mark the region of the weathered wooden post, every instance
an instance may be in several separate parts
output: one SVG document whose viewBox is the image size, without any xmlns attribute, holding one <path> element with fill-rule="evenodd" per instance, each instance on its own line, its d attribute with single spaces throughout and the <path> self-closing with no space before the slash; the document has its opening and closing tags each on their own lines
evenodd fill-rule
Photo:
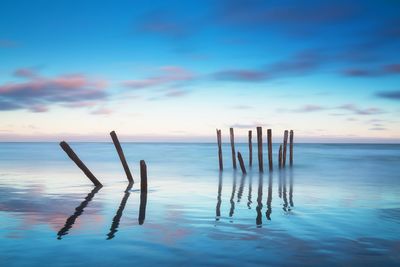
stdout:
<svg viewBox="0 0 400 267">
<path fill-rule="evenodd" d="M 240 152 L 237 153 L 237 154 L 240 166 L 243 174 L 246 174 L 247 173 L 245 167 L 244 162 L 242 156 Z"/>
<path fill-rule="evenodd" d="M 280 144 L 278 158 L 279 164 L 279 168 L 282 168 L 282 144 Z"/>
<path fill-rule="evenodd" d="M 60 142 L 60 144 L 61 147 L 75 164 L 79 167 L 92 182 L 95 186 L 102 186 L 102 185 L 86 166 L 79 158 L 68 144 L 64 141 Z"/>
<path fill-rule="evenodd" d="M 287 145 L 288 134 L 288 130 L 285 130 L 284 133 L 283 148 L 283 154 L 282 167 L 285 167 L 286 163 L 286 159 Z"/>
<path fill-rule="evenodd" d="M 249 165 L 251 168 L 252 164 L 252 132 L 253 131 L 249 130 L 248 135 L 249 151 Z"/>
<path fill-rule="evenodd" d="M 290 143 L 290 166 L 294 165 L 293 164 L 293 134 L 294 136 L 293 130 L 290 130 L 290 139 L 289 137 Z"/>
<path fill-rule="evenodd" d="M 115 131 L 109 132 L 115 147 L 119 156 L 121 162 L 125 171 L 129 183 L 133 183 L 134 181 L 131 173 L 126 160 L 121 146 Z"/>
<path fill-rule="evenodd" d="M 263 172 L 263 159 L 262 144 L 262 127 L 257 127 L 257 137 L 258 151 L 258 155 L 259 171 L 262 172 Z"/>
<path fill-rule="evenodd" d="M 222 145 L 221 134 L 221 130 L 218 130 L 217 128 L 217 138 L 218 148 L 219 164 L 219 168 L 221 172 L 223 170 L 223 166 L 222 149 Z"/>
<path fill-rule="evenodd" d="M 233 128 L 230 128 L 230 140 L 231 144 L 232 156 L 233 169 L 236 169 L 236 156 L 234 142 L 234 132 Z"/>
<path fill-rule="evenodd" d="M 268 154 L 269 166 L 269 170 L 272 171 L 273 169 L 273 163 L 272 146 L 272 130 L 270 129 L 268 129 L 267 132 L 268 149 Z"/>
<path fill-rule="evenodd" d="M 140 162 L 140 166 L 141 184 L 141 193 L 147 193 L 147 168 L 146 164 L 144 160 L 141 160 Z"/>
</svg>

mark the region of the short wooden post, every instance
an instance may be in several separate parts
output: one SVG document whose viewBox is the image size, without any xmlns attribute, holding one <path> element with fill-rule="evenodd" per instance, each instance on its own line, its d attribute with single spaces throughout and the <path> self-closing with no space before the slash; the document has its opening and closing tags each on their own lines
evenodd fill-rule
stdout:
<svg viewBox="0 0 400 267">
<path fill-rule="evenodd" d="M 259 171 L 262 172 L 263 172 L 263 159 L 262 144 L 262 127 L 257 127 L 257 137 L 258 151 L 258 155 Z"/>
<path fill-rule="evenodd" d="M 95 186 L 103 186 L 86 166 L 79 158 L 68 144 L 64 141 L 63 141 L 59 143 L 61 147 L 75 164 L 79 167 L 92 182 Z"/>
<path fill-rule="evenodd" d="M 282 144 L 280 144 L 278 158 L 279 164 L 279 168 L 282 168 Z"/>
<path fill-rule="evenodd" d="M 251 168 L 252 164 L 252 132 L 253 131 L 249 130 L 248 135 L 249 151 L 249 165 Z"/>
<path fill-rule="evenodd" d="M 143 193 L 147 193 L 147 168 L 146 164 L 144 160 L 141 160 L 140 162 L 140 166 L 141 184 L 141 192 Z"/>
<path fill-rule="evenodd" d="M 234 132 L 233 128 L 230 128 L 230 140 L 231 144 L 232 156 L 233 169 L 236 169 L 237 165 L 236 167 L 236 156 L 234 142 Z"/>
<path fill-rule="evenodd" d="M 219 168 L 221 172 L 223 170 L 223 166 L 222 149 L 222 145 L 221 134 L 221 130 L 218 130 L 217 128 L 217 138 L 218 148 L 219 164 Z"/>
<path fill-rule="evenodd" d="M 294 165 L 293 164 L 293 134 L 294 136 L 293 130 L 290 130 L 290 139 L 289 137 L 290 143 L 290 166 Z"/>
<path fill-rule="evenodd" d="M 274 170 L 273 169 L 273 163 L 272 146 L 272 130 L 270 129 L 268 129 L 267 132 L 268 151 L 269 168 L 270 171 Z"/>
<path fill-rule="evenodd" d="M 134 181 L 128 165 L 126 160 L 121 146 L 115 131 L 111 131 L 110 134 L 113 141 L 115 147 L 119 156 L 120 160 L 122 164 L 128 180 L 131 183 L 135 182 Z"/>
<path fill-rule="evenodd" d="M 242 156 L 240 152 L 237 153 L 237 154 L 240 166 L 243 174 L 246 174 L 247 173 L 246 170 Z"/>
<path fill-rule="evenodd" d="M 285 167 L 286 163 L 286 159 L 287 145 L 288 134 L 288 130 L 285 130 L 284 133 L 283 148 L 283 154 L 282 167 Z"/>
</svg>

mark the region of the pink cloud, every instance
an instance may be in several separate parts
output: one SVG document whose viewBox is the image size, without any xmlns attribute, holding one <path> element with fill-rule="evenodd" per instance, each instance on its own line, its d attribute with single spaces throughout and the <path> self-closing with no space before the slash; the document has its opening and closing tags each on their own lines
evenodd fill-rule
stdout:
<svg viewBox="0 0 400 267">
<path fill-rule="evenodd" d="M 135 89 L 139 89 L 151 87 L 170 85 L 176 83 L 188 81 L 192 80 L 194 76 L 191 72 L 183 68 L 175 66 L 165 66 L 159 68 L 161 74 L 144 79 L 140 80 L 135 80 L 125 81 L 123 84 L 124 86 Z"/>
<path fill-rule="evenodd" d="M 59 104 L 72 107 L 86 106 L 107 98 L 107 94 L 105 92 L 106 82 L 102 80 L 93 80 L 82 74 L 73 74 L 54 77 L 46 77 L 40 76 L 30 69 L 19 69 L 14 72 L 15 75 L 26 78 L 26 82 L 10 83 L 0 85 L 0 102 L 1 110 L 28 109 L 37 112 L 44 112 L 48 110 L 50 105 L 55 104 Z"/>
</svg>

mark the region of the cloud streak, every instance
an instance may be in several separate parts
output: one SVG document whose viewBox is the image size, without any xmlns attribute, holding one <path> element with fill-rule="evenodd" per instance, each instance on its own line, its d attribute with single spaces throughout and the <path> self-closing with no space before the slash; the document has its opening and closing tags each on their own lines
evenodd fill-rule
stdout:
<svg viewBox="0 0 400 267">
<path fill-rule="evenodd" d="M 89 102 L 94 102 L 107 99 L 107 95 L 104 90 L 106 82 L 102 80 L 92 80 L 82 74 L 75 74 L 63 75 L 55 77 L 44 77 L 29 69 L 19 69 L 14 72 L 14 76 L 22 77 L 27 81 L 12 83 L 8 83 L 0 85 L 0 110 L 9 110 L 26 109 L 35 112 L 46 112 L 53 104 L 78 107 L 85 106 Z"/>
<path fill-rule="evenodd" d="M 381 98 L 383 98 L 387 99 L 400 101 L 400 90 L 396 90 L 394 91 L 381 91 L 376 93 L 375 95 Z"/>
</svg>

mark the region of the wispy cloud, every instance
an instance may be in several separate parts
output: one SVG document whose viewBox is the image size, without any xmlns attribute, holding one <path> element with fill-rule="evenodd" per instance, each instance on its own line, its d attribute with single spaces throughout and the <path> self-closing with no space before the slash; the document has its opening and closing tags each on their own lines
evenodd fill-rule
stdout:
<svg viewBox="0 0 400 267">
<path fill-rule="evenodd" d="M 159 68 L 158 72 L 162 72 L 160 74 L 143 79 L 131 80 L 123 82 L 123 86 L 134 89 L 140 89 L 152 87 L 163 86 L 170 86 L 178 83 L 192 80 L 195 76 L 190 71 L 180 67 L 174 66 L 166 66 Z"/>
<path fill-rule="evenodd" d="M 340 109 L 350 111 L 355 114 L 360 115 L 372 115 L 381 114 L 385 112 L 382 109 L 374 107 L 364 108 L 360 108 L 353 104 L 345 104 L 338 107 L 336 108 Z"/>
<path fill-rule="evenodd" d="M 372 68 L 367 69 L 359 68 L 353 68 L 345 69 L 342 73 L 343 75 L 351 77 L 374 77 L 390 75 L 400 75 L 400 64 L 386 64 L 388 65 L 384 65 L 377 68 Z"/>
<path fill-rule="evenodd" d="M 393 91 L 381 91 L 376 93 L 376 97 L 377 95 L 378 97 L 392 100 L 396 100 L 399 101 L 400 99 L 400 90 L 395 90 Z"/>
<path fill-rule="evenodd" d="M 307 104 L 309 105 L 306 105 L 297 109 L 293 110 L 295 112 L 311 112 L 322 111 L 328 109 L 325 107 L 323 107 L 319 105 Z"/>
<path fill-rule="evenodd" d="M 80 106 L 85 105 L 89 102 L 104 100 L 107 96 L 104 90 L 106 82 L 102 80 L 92 80 L 82 74 L 72 74 L 53 77 L 44 77 L 29 69 L 20 69 L 13 72 L 17 76 L 22 77 L 27 81 L 21 82 L 17 82 L 7 83 L 0 85 L 0 110 L 6 110 L 27 109 L 36 112 L 44 112 L 48 110 L 50 106 L 54 104 Z"/>
</svg>

